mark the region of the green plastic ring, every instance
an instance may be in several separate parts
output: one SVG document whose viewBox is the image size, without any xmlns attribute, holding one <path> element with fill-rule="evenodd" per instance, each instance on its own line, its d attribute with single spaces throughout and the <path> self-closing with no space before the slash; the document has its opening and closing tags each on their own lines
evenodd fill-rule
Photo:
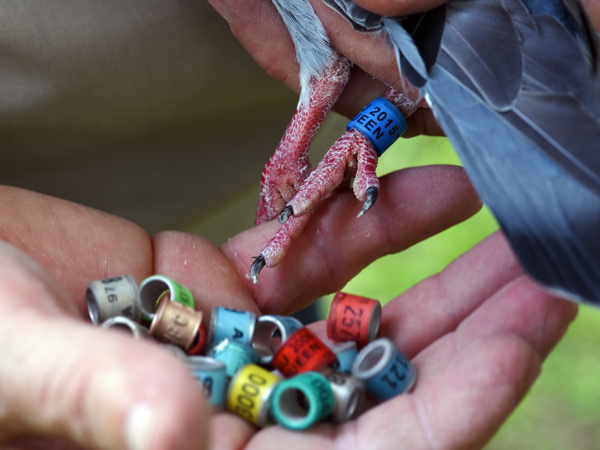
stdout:
<svg viewBox="0 0 600 450">
<path fill-rule="evenodd" d="M 283 427 L 294 430 L 304 430 L 330 414 L 334 404 L 334 395 L 327 379 L 318 372 L 306 372 L 282 381 L 276 386 L 272 396 L 271 409 L 273 418 Z M 305 402 L 297 395 L 299 391 L 304 397 Z"/>
</svg>

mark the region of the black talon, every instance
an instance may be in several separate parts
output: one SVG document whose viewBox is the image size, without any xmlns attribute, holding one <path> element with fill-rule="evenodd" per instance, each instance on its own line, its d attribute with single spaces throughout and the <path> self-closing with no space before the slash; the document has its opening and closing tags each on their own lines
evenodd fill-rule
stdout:
<svg viewBox="0 0 600 450">
<path fill-rule="evenodd" d="M 375 203 L 378 197 L 378 192 L 379 194 L 378 188 L 374 186 L 367 188 L 366 195 L 366 199 L 363 205 L 362 211 L 358 214 L 358 218 L 359 217 L 366 213 Z"/>
<path fill-rule="evenodd" d="M 278 221 L 282 224 L 283 224 L 287 221 L 289 217 L 293 215 L 293 208 L 289 205 L 287 205 L 280 213 L 278 217 Z"/>
<path fill-rule="evenodd" d="M 258 284 L 258 277 L 261 271 L 265 266 L 266 265 L 265 260 L 263 255 L 262 254 L 257 257 L 255 257 L 255 260 L 251 266 L 250 271 L 250 275 L 252 279 L 254 284 Z"/>
</svg>

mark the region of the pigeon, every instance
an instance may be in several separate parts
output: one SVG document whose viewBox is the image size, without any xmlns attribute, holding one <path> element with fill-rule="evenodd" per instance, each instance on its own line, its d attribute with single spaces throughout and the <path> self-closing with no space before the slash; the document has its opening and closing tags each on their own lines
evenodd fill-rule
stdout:
<svg viewBox="0 0 600 450">
<path fill-rule="evenodd" d="M 600 305 L 600 156 L 597 149 L 600 144 L 600 68 L 598 36 L 579 0 L 454 0 L 429 11 L 402 17 L 386 17 L 366 11 L 349 0 L 324 0 L 344 17 L 359 31 L 384 34 L 395 51 L 399 70 L 406 84 L 417 87 L 458 154 L 477 192 L 493 213 L 523 266 L 532 278 L 553 294 L 577 302 Z"/>
</svg>

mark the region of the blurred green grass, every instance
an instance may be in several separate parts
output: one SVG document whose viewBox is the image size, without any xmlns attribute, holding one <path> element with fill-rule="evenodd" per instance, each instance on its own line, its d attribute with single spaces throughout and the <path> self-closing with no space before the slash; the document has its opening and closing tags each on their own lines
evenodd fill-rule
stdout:
<svg viewBox="0 0 600 450">
<path fill-rule="evenodd" d="M 525 399 L 487 446 L 486 450 L 542 449 L 547 450 L 587 450 L 600 448 L 600 319 L 600 311 L 581 306 L 579 314 L 563 339 L 544 364 L 541 375 Z M 497 229 L 497 224 L 488 209 L 484 208 L 470 219 L 398 254 L 387 256 L 373 263 L 347 284 L 343 291 L 378 299 L 385 303 L 421 280 L 440 271 L 451 261 Z M 406 167 L 434 164 L 461 164 L 445 138 L 422 137 L 401 139 L 380 158 L 378 170 L 379 176 Z M 322 303 L 322 314 L 327 315 L 328 301 Z"/>
</svg>

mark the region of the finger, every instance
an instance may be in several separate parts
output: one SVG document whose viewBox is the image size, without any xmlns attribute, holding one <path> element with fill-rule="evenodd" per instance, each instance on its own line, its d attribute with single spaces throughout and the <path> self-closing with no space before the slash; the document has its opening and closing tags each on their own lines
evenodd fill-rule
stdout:
<svg viewBox="0 0 600 450">
<path fill-rule="evenodd" d="M 576 316 L 577 306 L 573 303 L 553 297 L 538 288 L 525 276 L 520 276 L 502 288 L 479 306 L 461 323 L 453 333 L 447 335 L 435 342 L 417 355 L 414 361 L 422 366 L 421 379 L 438 372 L 463 348 L 478 340 L 492 336 L 510 334 L 518 337 L 527 343 L 537 354 L 540 360 L 544 360 L 563 335 L 569 325 Z"/>
<path fill-rule="evenodd" d="M 413 137 L 419 135 L 441 136 L 445 135 L 442 129 L 434 118 L 432 110 L 428 108 L 418 108 L 411 116 L 407 118 L 407 123 L 408 127 L 407 132 L 402 136 L 406 138 Z"/>
<path fill-rule="evenodd" d="M 595 29 L 600 31 L 600 3 L 594 0 L 583 0 L 583 4 L 584 4 L 589 14 Z"/>
<path fill-rule="evenodd" d="M 505 238 L 501 233 L 497 232 L 451 263 L 441 274 L 428 278 L 386 305 L 383 311 L 381 333 L 392 338 L 410 358 L 439 338 L 464 327 L 466 323 L 474 323 L 476 317 L 484 321 L 492 317 L 500 322 L 493 322 L 506 327 L 529 321 L 545 323 L 558 314 L 558 319 L 564 327 L 572 320 L 576 307 L 572 303 L 560 301 L 534 286 L 530 280 L 523 276 L 523 272 Z M 511 308 L 500 309 L 493 314 L 484 314 L 491 305 L 495 305 L 498 297 L 505 303 L 506 288 L 515 280 L 522 280 L 511 288 Z M 538 334 L 538 329 L 525 327 L 519 336 L 527 338 L 527 330 Z M 495 330 L 492 322 L 481 325 L 484 330 Z M 537 346 L 541 356 L 545 357 L 547 349 Z"/>
<path fill-rule="evenodd" d="M 419 12 L 427 11 L 447 2 L 447 0 L 407 0 L 400 2 L 385 0 L 354 0 L 356 4 L 367 10 L 378 14 L 390 16 L 402 16 Z"/>
<path fill-rule="evenodd" d="M 5 450 L 86 450 L 81 446 L 72 442 L 64 438 L 43 436 L 19 436 L 12 439 L 10 439 L 5 443 L 0 445 L 0 449 Z"/>
<path fill-rule="evenodd" d="M 270 76 L 299 93 L 298 67 L 294 45 L 287 29 L 272 2 L 268 0 L 210 0 L 211 5 L 228 21 L 235 36 L 257 62 Z M 338 14 L 320 2 L 314 2 L 313 7 L 321 19 L 335 48 L 354 62 L 364 66 L 390 69 L 394 68 L 395 62 L 390 63 L 387 59 L 375 57 L 383 52 L 395 61 L 393 52 L 381 38 L 375 35 L 354 33 L 350 25 Z M 337 35 L 341 33 L 340 42 L 350 39 L 349 43 L 337 46 Z M 382 86 L 381 84 L 365 78 L 364 83 Z M 391 76 L 393 80 L 398 79 L 397 70 Z M 351 44 L 359 44 L 359 49 L 353 48 Z M 373 51 L 367 51 L 370 46 Z"/>
<path fill-rule="evenodd" d="M 332 45 L 337 50 L 351 61 L 373 77 L 389 86 L 393 86 L 402 91 L 402 84 L 394 51 L 384 31 L 373 33 L 366 33 L 355 31 L 351 24 L 338 13 L 321 1 L 313 0 L 311 3 L 316 13 L 323 24 Z"/>
<path fill-rule="evenodd" d="M 517 261 L 505 238 L 500 232 L 496 232 L 452 262 L 441 273 L 426 279 L 391 301 L 384 307 L 380 329 L 382 335 L 388 336 L 397 343 L 408 357 L 412 357 L 439 338 L 456 329 L 463 320 L 493 294 L 511 281 L 522 275 L 523 271 Z"/>
<path fill-rule="evenodd" d="M 227 412 L 223 412 L 215 415 L 211 418 L 210 425 L 210 443 L 209 448 L 214 450 L 235 449 L 243 449 L 247 450 L 247 444 L 257 432 L 256 427 L 240 416 Z"/>
<path fill-rule="evenodd" d="M 452 333 L 448 334 L 423 351 L 413 360 L 419 369 L 419 379 L 413 395 L 413 401 L 423 434 L 431 445 L 441 445 L 448 448 L 467 448 L 480 446 L 487 442 L 520 401 L 538 374 L 541 363 L 562 336 L 568 325 L 575 318 L 576 308 L 574 304 L 554 298 L 537 288 L 523 275 L 502 288 L 478 308 Z"/>
<path fill-rule="evenodd" d="M 409 169 L 394 173 L 382 178 L 381 194 L 376 205 L 366 216 L 356 219 L 361 206 L 353 197 L 352 192 L 347 191 L 320 202 L 303 233 L 290 249 L 281 264 L 275 268 L 263 271 L 258 285 L 253 285 L 250 279 L 243 278 L 262 312 L 279 313 L 288 313 L 299 308 L 318 297 L 339 289 L 370 262 L 386 254 L 397 252 L 474 214 L 481 205 L 462 168 L 451 166 L 435 166 Z M 252 261 L 252 256 L 256 255 L 276 230 L 278 224 L 269 223 L 234 237 L 223 246 L 222 250 L 231 261 L 241 277 L 245 277 Z"/>
<path fill-rule="evenodd" d="M 351 78 L 335 107 L 335 111 L 350 117 L 355 115 L 374 98 L 383 95 L 389 85 L 402 91 L 403 85 L 399 73 L 394 52 L 383 33 L 357 33 L 345 19 L 320 1 L 314 1 L 313 7 L 320 18 L 334 48 L 352 61 L 357 66 L 353 69 Z M 285 26 L 272 2 L 267 0 L 210 0 L 211 5 L 228 21 L 235 36 L 268 75 L 299 93 L 300 89 L 298 74 L 299 68 L 293 43 Z M 427 125 L 423 126 L 417 122 L 421 129 L 437 129 L 431 113 L 426 113 L 422 118 Z"/>
<path fill-rule="evenodd" d="M 496 235 L 454 264 L 449 272 L 457 276 L 456 286 L 449 288 L 455 295 L 467 295 L 466 307 L 447 306 L 445 298 L 440 309 L 431 301 L 429 307 L 435 317 L 439 309 L 449 318 L 436 323 L 430 322 L 417 310 L 414 318 L 422 329 L 443 328 L 454 322 L 454 328 L 441 334 L 437 331 L 426 333 L 433 342 L 412 360 L 420 372 L 415 391 L 408 396 L 395 399 L 371 410 L 365 420 L 382 421 L 384 417 L 406 415 L 414 420 L 402 421 L 398 427 L 390 430 L 394 438 L 414 448 L 479 448 L 489 439 L 522 398 L 537 375 L 542 361 L 556 344 L 576 314 L 576 305 L 553 297 L 538 288 L 524 275 L 518 275 L 518 270 L 508 260 L 488 266 L 481 252 L 485 250 L 496 257 L 501 247 L 496 247 L 496 252 L 490 251 L 502 241 Z M 402 330 L 406 324 L 398 323 L 393 329 L 389 322 L 387 330 L 395 334 L 397 345 L 401 348 L 407 345 L 414 352 L 418 346 Z M 499 278 L 489 277 L 481 279 L 480 275 L 486 273 L 477 266 L 485 267 Z M 393 311 L 397 318 L 410 311 L 401 311 L 397 300 Z M 427 301 L 427 296 L 416 298 L 413 293 L 402 300 Z M 460 285 L 473 286 L 475 295 L 469 297 L 467 289 L 458 289 Z M 423 336 L 419 336 L 416 341 L 423 345 Z M 429 280 L 420 284 L 426 287 Z"/>
<path fill-rule="evenodd" d="M 3 363 L 0 367 L 0 397 L 2 401 L 2 414 L 0 418 L 0 437 L 5 440 L 18 435 L 45 434 L 67 438 L 83 446 L 100 449 L 126 448 L 134 450 L 202 448 L 204 444 L 207 412 L 201 391 L 183 366 L 175 358 L 152 343 L 133 340 L 128 336 L 90 326 L 52 307 L 60 294 L 60 288 L 48 288 L 48 275 L 40 277 L 41 268 L 30 270 L 36 263 L 22 264 L 25 255 L 5 244 L 0 244 L 0 345 L 3 349 Z M 68 303 L 68 299 L 63 299 L 60 304 Z"/>
<path fill-rule="evenodd" d="M 217 305 L 245 311 L 259 312 L 258 308 L 244 283 L 231 263 L 218 248 L 204 238 L 179 232 L 162 232 L 152 237 L 155 263 L 154 272 L 168 276 L 190 289 L 196 302 L 196 309 L 203 311 L 205 317 L 209 317 L 213 306 Z"/>
<path fill-rule="evenodd" d="M 152 249 L 149 237 L 140 227 L 124 219 L 83 206 L 26 190 L 4 186 L 0 186 L 0 207 L 4 213 L 0 217 L 0 239 L 24 251 L 45 267 L 66 289 L 71 299 L 75 301 L 82 315 L 86 315 L 85 288 L 89 281 L 129 273 L 139 282 L 152 273 Z"/>
<path fill-rule="evenodd" d="M 539 373 L 541 362 L 537 353 L 524 341 L 513 335 L 495 335 L 471 343 L 434 376 L 419 381 L 414 393 L 397 397 L 376 407 L 359 417 L 353 433 L 348 430 L 340 437 L 338 443 L 349 442 L 354 435 L 358 446 L 369 444 L 370 448 L 393 449 L 400 446 L 417 450 L 422 449 L 443 448 L 449 450 L 471 448 L 481 448 L 491 437 L 522 398 Z"/>
</svg>

